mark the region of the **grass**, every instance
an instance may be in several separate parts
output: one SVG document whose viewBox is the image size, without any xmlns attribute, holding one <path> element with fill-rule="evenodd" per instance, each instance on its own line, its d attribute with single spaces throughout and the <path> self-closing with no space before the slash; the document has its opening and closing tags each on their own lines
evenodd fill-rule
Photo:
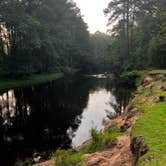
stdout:
<svg viewBox="0 0 166 166">
<path fill-rule="evenodd" d="M 153 88 L 147 87 L 142 89 L 138 91 L 138 96 L 134 102 L 132 107 L 136 107 L 140 110 L 144 112 L 143 116 L 138 120 L 133 129 L 132 134 L 133 139 L 134 137 L 143 136 L 145 142 L 149 148 L 149 151 L 139 159 L 138 164 L 140 166 L 165 166 L 166 164 L 166 101 L 164 102 L 159 102 L 158 98 L 159 98 L 160 94 L 166 97 L 166 91 L 161 89 L 161 87 L 166 87 L 166 82 L 162 81 L 164 77 L 164 75 L 162 76 L 163 78 L 157 76 L 161 74 L 161 71 L 151 71 L 150 74 L 155 75 L 155 81 L 153 84 Z M 166 73 L 166 71 L 162 71 L 162 74 Z M 149 99 L 152 102 L 148 102 Z"/>
<path fill-rule="evenodd" d="M 95 129 L 92 129 L 91 131 L 91 135 L 92 139 L 89 145 L 88 145 L 84 148 L 78 152 L 77 152 L 73 150 L 57 150 L 55 154 L 54 160 L 55 164 L 55 166 L 85 166 L 85 164 L 82 158 L 84 154 L 91 153 L 93 153 L 97 151 L 100 151 L 108 147 L 115 139 L 125 133 L 121 133 L 119 129 L 114 127 L 110 127 L 107 132 L 106 134 L 101 133 L 103 132 L 99 132 Z"/>
<path fill-rule="evenodd" d="M 165 163 L 166 165 L 166 103 L 158 103 L 156 104 L 157 105 L 144 107 L 144 110 L 145 112 L 142 118 L 140 118 L 136 124 L 133 130 L 133 137 L 139 136 L 140 135 L 144 137 L 146 143 L 150 149 L 148 153 L 139 159 L 139 165 L 144 166 L 164 166 Z"/>
<path fill-rule="evenodd" d="M 166 70 L 152 70 L 148 72 L 150 73 L 149 74 L 155 75 L 160 74 L 166 74 Z"/>
<path fill-rule="evenodd" d="M 23 87 L 31 85 L 36 84 L 47 82 L 49 81 L 58 79 L 63 77 L 63 74 L 61 73 L 48 73 L 50 74 L 46 74 L 34 75 L 20 79 L 0 79 L 0 90 L 3 90 L 12 88 Z"/>
</svg>

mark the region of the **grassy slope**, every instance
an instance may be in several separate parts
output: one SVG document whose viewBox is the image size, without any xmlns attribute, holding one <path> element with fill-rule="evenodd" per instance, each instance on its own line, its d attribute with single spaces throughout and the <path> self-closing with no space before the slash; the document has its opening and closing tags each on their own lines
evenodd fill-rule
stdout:
<svg viewBox="0 0 166 166">
<path fill-rule="evenodd" d="M 50 74 L 45 74 L 35 75 L 21 79 L 8 79 L 4 80 L 4 79 L 2 80 L 1 78 L 0 83 L 0 90 L 9 89 L 9 88 L 24 87 L 30 85 L 41 83 L 47 82 L 53 80 L 59 79 L 59 78 L 63 77 L 63 74 L 61 73 L 48 73 Z"/>
<path fill-rule="evenodd" d="M 132 137 L 143 136 L 145 140 L 146 143 L 150 149 L 148 153 L 143 156 L 139 159 L 138 165 L 143 166 L 166 166 L 166 101 L 164 102 L 158 102 L 158 98 L 161 94 L 162 95 L 166 97 L 166 91 L 161 90 L 162 86 L 166 88 L 166 80 L 163 75 L 164 73 L 166 76 L 166 71 L 161 71 L 157 70 L 159 71 L 154 71 L 148 72 L 153 75 L 154 75 L 156 80 L 153 84 L 153 86 L 152 91 L 149 86 L 138 91 L 138 96 L 134 103 L 133 102 L 133 107 L 137 107 L 138 108 L 142 111 L 144 112 L 143 116 L 139 119 L 133 129 L 132 136 Z"/>
</svg>

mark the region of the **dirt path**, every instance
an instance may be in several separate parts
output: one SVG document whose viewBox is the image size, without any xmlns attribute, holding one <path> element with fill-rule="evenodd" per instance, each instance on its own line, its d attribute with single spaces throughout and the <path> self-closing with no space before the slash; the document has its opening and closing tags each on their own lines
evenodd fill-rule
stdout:
<svg viewBox="0 0 166 166">
<path fill-rule="evenodd" d="M 105 150 L 101 152 L 97 152 L 92 154 L 86 154 L 84 157 L 85 162 L 86 160 L 86 165 L 89 166 L 134 166 L 134 161 L 133 156 L 130 149 L 130 137 L 128 136 L 122 136 L 117 139 L 116 143 L 112 148 Z"/>
<path fill-rule="evenodd" d="M 49 160 L 45 162 L 43 162 L 39 164 L 33 165 L 36 166 L 54 166 L 54 164 L 53 160 Z"/>
</svg>

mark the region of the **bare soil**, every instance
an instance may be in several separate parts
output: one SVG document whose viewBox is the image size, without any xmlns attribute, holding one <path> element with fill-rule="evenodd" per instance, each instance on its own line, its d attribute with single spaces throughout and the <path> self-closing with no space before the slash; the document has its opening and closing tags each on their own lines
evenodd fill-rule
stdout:
<svg viewBox="0 0 166 166">
<path fill-rule="evenodd" d="M 131 152 L 130 147 L 131 142 L 130 141 L 130 137 L 128 136 L 122 136 L 117 139 L 116 143 L 112 148 L 105 150 L 101 152 L 97 152 L 92 154 L 87 154 L 83 156 L 83 157 L 85 161 L 87 166 L 132 166 L 134 165 L 134 161 L 133 156 Z"/>
</svg>

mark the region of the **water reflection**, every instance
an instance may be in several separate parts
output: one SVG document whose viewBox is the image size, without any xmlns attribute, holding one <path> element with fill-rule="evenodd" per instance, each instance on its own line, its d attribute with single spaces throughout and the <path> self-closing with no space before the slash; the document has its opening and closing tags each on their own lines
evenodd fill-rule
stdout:
<svg viewBox="0 0 166 166">
<path fill-rule="evenodd" d="M 17 103 L 17 102 L 14 90 L 10 90 L 8 91 L 4 93 L 3 92 L 1 96 L 0 97 L 0 110 L 1 122 L 2 122 L 4 126 L 12 126 L 15 120 L 20 113 L 21 115 L 21 112 L 24 112 L 24 117 L 25 115 L 25 111 L 27 116 L 30 116 L 31 110 L 30 106 L 28 104 L 24 104 L 24 102 L 22 102 L 20 111 L 18 108 L 19 108 L 16 103 Z"/>
<path fill-rule="evenodd" d="M 16 99 L 14 93 L 14 92 L 15 91 L 11 90 L 7 92 L 2 94 L 0 97 L 0 110 L 1 110 L 0 114 L 1 118 L 1 122 L 3 122 L 3 125 L 12 125 L 12 121 L 13 117 L 15 117 L 16 110 L 15 106 L 16 108 Z"/>
<path fill-rule="evenodd" d="M 23 88 L 19 88 L 1 93 L 0 96 L 0 154 L 4 158 L 0 157 L 0 165 L 11 166 L 18 160 L 25 161 L 26 158 L 32 158 L 33 154 L 39 153 L 43 158 L 48 157 L 51 152 L 58 148 L 68 148 L 72 146 L 76 146 L 87 140 L 89 137 L 89 130 L 93 127 L 97 127 L 99 130 L 103 128 L 103 120 L 108 114 L 110 115 L 115 112 L 121 112 L 121 110 L 127 103 L 130 96 L 131 90 L 128 89 L 121 86 L 109 79 L 85 78 L 77 78 L 70 80 L 61 80 L 31 87 Z"/>
<path fill-rule="evenodd" d="M 111 99 L 112 103 L 116 104 L 116 100 L 114 96 L 110 92 L 105 89 L 97 89 L 97 90 L 90 93 L 89 96 L 89 100 L 86 107 L 84 109 L 80 119 L 80 117 L 78 118 L 81 122 L 77 131 L 73 133 L 72 131 L 72 144 L 74 147 L 77 146 L 81 145 L 82 143 L 90 138 L 90 132 L 89 134 L 90 129 L 95 127 L 98 131 L 99 130 L 103 129 L 104 125 L 103 123 L 103 119 L 106 118 L 108 112 L 103 110 L 109 110 L 109 112 L 114 112 L 115 110 L 111 106 L 109 103 Z M 70 129 L 71 131 L 71 128 Z"/>
</svg>

